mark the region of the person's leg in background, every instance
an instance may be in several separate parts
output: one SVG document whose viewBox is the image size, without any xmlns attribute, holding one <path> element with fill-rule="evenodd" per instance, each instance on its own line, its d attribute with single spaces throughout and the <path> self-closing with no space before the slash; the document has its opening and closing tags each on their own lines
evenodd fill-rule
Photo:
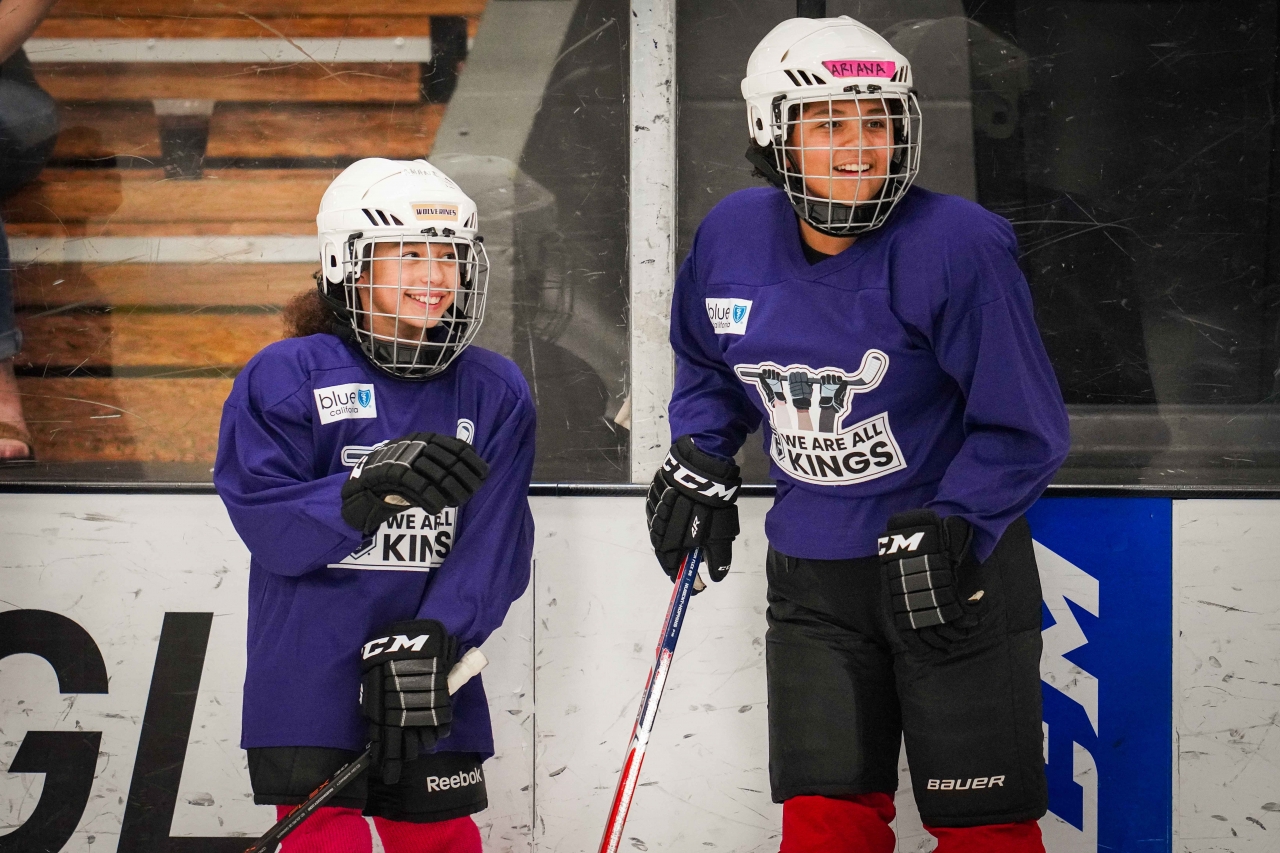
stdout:
<svg viewBox="0 0 1280 853">
<path fill-rule="evenodd" d="M 34 457 L 31 441 L 22 411 L 21 400 L 14 372 L 14 356 L 19 352 L 22 341 L 21 331 L 17 327 L 13 309 L 12 288 L 12 272 L 2 219 L 0 222 L 0 462 L 30 459 Z"/>
<path fill-rule="evenodd" d="M 20 49 L 0 65 L 0 201 L 4 201 L 37 176 L 51 155 L 58 134 L 58 116 L 55 102 L 37 83 L 26 55 Z M 13 366 L 14 357 L 20 350 L 22 338 L 13 309 L 13 269 L 1 219 L 0 221 L 0 462 L 33 458 L 33 449 L 23 414 Z"/>
</svg>

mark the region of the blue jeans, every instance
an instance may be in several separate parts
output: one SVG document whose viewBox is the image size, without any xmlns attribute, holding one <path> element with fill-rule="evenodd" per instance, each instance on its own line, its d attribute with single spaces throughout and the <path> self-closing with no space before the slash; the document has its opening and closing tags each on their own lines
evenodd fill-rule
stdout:
<svg viewBox="0 0 1280 853">
<path fill-rule="evenodd" d="M 36 82 L 30 62 L 23 51 L 19 50 L 0 66 L 0 200 L 7 198 L 38 175 L 52 152 L 58 134 L 58 116 L 55 102 Z M 0 221 L 0 360 L 12 357 L 21 347 L 22 337 L 14 316 L 12 292 L 12 267 L 2 221 Z"/>
</svg>

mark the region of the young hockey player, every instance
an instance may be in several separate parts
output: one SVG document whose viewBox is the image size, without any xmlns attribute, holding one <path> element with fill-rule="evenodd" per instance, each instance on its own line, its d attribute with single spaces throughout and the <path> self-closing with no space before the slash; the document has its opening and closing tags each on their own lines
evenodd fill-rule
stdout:
<svg viewBox="0 0 1280 853">
<path fill-rule="evenodd" d="M 480 853 L 480 836 L 471 815 L 487 806 L 482 762 L 494 753 L 488 706 L 479 676 L 449 697 L 444 678 L 461 653 L 484 642 L 528 584 L 534 527 L 527 500 L 534 450 L 535 414 L 528 386 L 512 361 L 471 345 L 482 319 L 488 272 L 474 203 L 453 181 L 425 161 L 367 159 L 349 166 L 326 190 L 317 216 L 322 266 L 318 287 L 287 310 L 295 336 L 264 348 L 239 375 L 224 409 L 214 482 L 251 556 L 247 660 L 242 735 L 256 804 L 275 804 L 281 816 L 371 743 L 374 766 L 285 840 L 283 853 L 370 853 L 376 836 L 386 853 Z"/>
<path fill-rule="evenodd" d="M 907 61 L 881 37 L 852 19 L 784 21 L 756 47 L 743 82 L 752 144 L 748 156 L 772 185 L 728 196 L 704 219 L 675 285 L 671 333 L 677 380 L 669 410 L 674 444 L 651 489 L 647 509 L 652 541 L 665 571 L 673 574 L 687 548 L 702 545 L 713 581 L 726 575 L 738 522 L 733 500 L 741 479 L 731 457 L 761 422 L 778 492 L 767 521 L 768 659 L 771 795 L 783 805 L 782 853 L 890 853 L 895 845 L 892 829 L 900 739 L 905 738 L 918 810 L 940 853 L 1018 853 L 1044 850 L 1036 820 L 1046 812 L 1040 700 L 1040 587 L 1025 512 L 1067 456 L 1066 409 L 1038 334 L 1009 223 L 973 203 L 911 187 L 919 163 L 920 117 Z"/>
</svg>

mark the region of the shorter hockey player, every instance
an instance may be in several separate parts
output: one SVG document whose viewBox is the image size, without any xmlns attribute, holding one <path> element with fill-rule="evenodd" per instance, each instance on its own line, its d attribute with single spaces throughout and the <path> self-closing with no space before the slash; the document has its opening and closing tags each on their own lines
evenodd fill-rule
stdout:
<svg viewBox="0 0 1280 853">
<path fill-rule="evenodd" d="M 528 386 L 512 361 L 471 345 L 483 316 L 488 268 L 473 203 L 452 180 L 428 163 L 370 159 L 356 162 L 336 178 L 322 198 L 318 219 L 322 271 L 317 289 L 291 304 L 286 313 L 295 337 L 267 346 L 239 374 L 224 409 L 214 481 L 235 526 L 251 553 L 247 660 L 242 733 L 256 803 L 276 805 L 279 817 L 371 744 L 374 766 L 284 840 L 282 853 L 480 853 L 480 836 L 471 815 L 487 807 L 483 761 L 494 753 L 490 719 L 481 678 L 475 677 L 450 698 L 445 677 L 461 653 L 484 642 L 525 588 L 530 574 L 533 523 L 527 500 L 534 450 L 535 414 Z"/>
<path fill-rule="evenodd" d="M 912 187 L 919 161 L 920 117 L 909 63 L 880 36 L 850 18 L 790 20 L 776 27 L 753 51 L 743 83 L 753 163 L 773 186 L 731 194 L 703 220 L 675 285 L 671 327 L 677 375 L 669 413 L 674 443 L 647 502 L 652 543 L 664 568 L 673 574 L 687 548 L 703 546 L 711 579 L 720 580 L 730 568 L 739 474 L 731 457 L 761 422 L 778 494 L 766 520 L 768 599 L 766 647 L 772 796 L 783 804 L 782 853 L 892 853 L 899 748 L 904 738 L 919 812 L 942 853 L 1044 853 L 1036 820 L 1046 812 L 1040 700 L 1040 585 L 1025 513 L 1068 453 L 1067 412 L 1037 331 L 1010 224 L 969 201 Z"/>
</svg>

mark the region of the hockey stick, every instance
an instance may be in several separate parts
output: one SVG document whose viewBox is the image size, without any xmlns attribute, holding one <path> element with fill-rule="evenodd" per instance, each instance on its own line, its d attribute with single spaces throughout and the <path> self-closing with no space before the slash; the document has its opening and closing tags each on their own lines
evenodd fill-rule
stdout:
<svg viewBox="0 0 1280 853">
<path fill-rule="evenodd" d="M 687 556 L 675 583 L 656 653 L 656 658 L 650 672 L 631 738 L 630 744 L 617 787 L 600 847 L 600 853 L 616 853 L 621 842 L 623 829 L 638 781 L 640 770 L 678 639 L 689 600 L 694 591 L 703 588 L 697 573 L 703 557 L 700 549 L 694 549 Z"/>
<path fill-rule="evenodd" d="M 328 780 L 312 792 L 308 799 L 279 821 L 244 853 L 269 853 L 312 814 L 342 790 L 371 764 L 371 750 L 366 750 L 363 754 L 342 767 Z M 477 647 L 466 652 L 450 671 L 447 677 L 448 692 L 451 696 L 464 684 L 481 671 L 488 663 L 487 659 Z"/>
</svg>

